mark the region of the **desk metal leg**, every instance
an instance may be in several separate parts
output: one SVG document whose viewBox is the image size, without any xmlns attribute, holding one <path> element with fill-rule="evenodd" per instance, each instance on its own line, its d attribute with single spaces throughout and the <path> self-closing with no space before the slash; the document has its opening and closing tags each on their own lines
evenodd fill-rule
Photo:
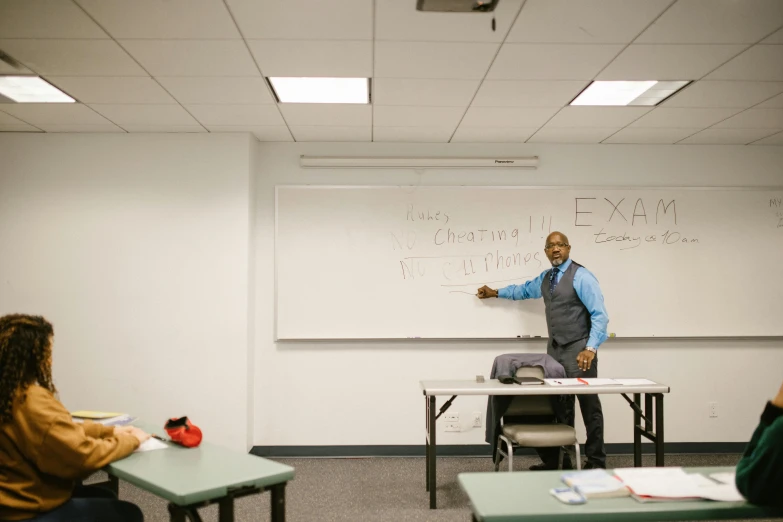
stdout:
<svg viewBox="0 0 783 522">
<path fill-rule="evenodd" d="M 428 433 L 429 443 L 427 447 L 428 459 L 427 457 L 428 478 L 428 482 L 430 498 L 430 509 L 437 509 L 436 500 L 436 427 L 435 404 L 435 396 L 430 396 L 428 404 Z"/>
<path fill-rule="evenodd" d="M 285 522 L 285 491 L 286 483 L 278 484 L 271 487 L 271 522 Z"/>
<path fill-rule="evenodd" d="M 114 494 L 118 496 L 119 494 L 119 478 L 113 475 L 109 474 L 108 477 L 109 488 Z"/>
<path fill-rule="evenodd" d="M 170 522 L 186 522 L 185 514 L 185 510 L 173 504 L 169 504 L 168 509 L 170 516 Z"/>
<path fill-rule="evenodd" d="M 655 440 L 656 452 L 656 466 L 664 466 L 664 406 L 663 404 L 664 398 L 663 394 L 654 394 L 655 398 L 655 430 L 656 436 Z"/>
<path fill-rule="evenodd" d="M 642 427 L 641 424 L 641 399 L 640 394 L 636 393 L 634 395 L 634 402 L 636 406 L 634 409 L 634 467 L 642 467 L 642 457 L 641 434 Z"/>
<path fill-rule="evenodd" d="M 425 463 L 425 483 L 426 491 L 429 491 L 430 487 L 429 464 L 429 419 L 429 397 L 425 395 Z"/>
<path fill-rule="evenodd" d="M 219 508 L 219 522 L 234 522 L 234 499 L 231 497 L 226 497 L 218 500 Z"/>
</svg>

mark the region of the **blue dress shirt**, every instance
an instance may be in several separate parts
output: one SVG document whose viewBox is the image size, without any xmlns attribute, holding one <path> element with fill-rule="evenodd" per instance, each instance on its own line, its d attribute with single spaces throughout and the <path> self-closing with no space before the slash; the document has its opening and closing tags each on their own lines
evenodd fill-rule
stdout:
<svg viewBox="0 0 783 522">
<path fill-rule="evenodd" d="M 591 317 L 591 327 L 587 345 L 596 349 L 608 338 L 607 329 L 609 319 L 604 304 L 603 296 L 597 279 L 590 271 L 583 267 L 579 267 L 574 275 L 573 285 L 577 295 L 589 312 Z M 506 299 L 519 300 L 538 298 L 542 297 L 541 288 L 544 277 L 548 277 L 549 270 L 545 270 L 536 278 L 520 285 L 510 285 L 498 290 L 498 297 Z M 553 267 L 556 272 L 557 283 L 572 262 L 570 258 L 558 267 Z"/>
</svg>

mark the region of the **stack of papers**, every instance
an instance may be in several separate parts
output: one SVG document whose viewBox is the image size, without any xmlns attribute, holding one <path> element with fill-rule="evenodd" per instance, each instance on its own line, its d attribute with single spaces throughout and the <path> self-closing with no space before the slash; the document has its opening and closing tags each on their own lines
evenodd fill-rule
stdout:
<svg viewBox="0 0 783 522">
<path fill-rule="evenodd" d="M 669 468 L 621 468 L 614 470 L 617 477 L 621 479 L 631 492 L 635 499 L 641 502 L 679 501 L 706 499 L 720 501 L 740 501 L 744 499 L 733 484 L 719 484 L 698 473 L 688 474 L 682 468 L 673 467 Z"/>
<path fill-rule="evenodd" d="M 82 422 L 85 420 L 90 420 L 104 425 L 111 426 L 126 425 L 137 419 L 126 414 L 111 412 L 105 412 L 81 410 L 71 413 L 74 422 Z"/>
<path fill-rule="evenodd" d="M 579 471 L 562 474 L 561 479 L 564 483 L 572 488 L 586 498 L 610 498 L 628 496 L 630 492 L 620 479 L 610 474 L 606 470 L 600 469 L 595 469 L 591 470 Z"/>
<path fill-rule="evenodd" d="M 139 446 L 134 452 L 144 452 L 168 448 L 168 444 L 158 439 L 151 437 Z"/>
</svg>

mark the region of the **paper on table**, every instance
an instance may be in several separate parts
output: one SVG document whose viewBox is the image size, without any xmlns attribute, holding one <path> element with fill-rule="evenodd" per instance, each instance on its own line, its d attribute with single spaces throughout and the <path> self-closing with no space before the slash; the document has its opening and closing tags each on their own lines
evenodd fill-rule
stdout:
<svg viewBox="0 0 783 522">
<path fill-rule="evenodd" d="M 722 472 L 710 474 L 710 478 L 711 478 L 723 484 L 735 484 L 735 472 Z"/>
<path fill-rule="evenodd" d="M 549 385 L 558 386 L 583 386 L 587 384 L 577 379 L 560 378 L 558 379 L 544 379 L 545 383 Z"/>
<path fill-rule="evenodd" d="M 165 449 L 169 446 L 167 444 L 155 438 L 151 438 L 146 441 L 139 446 L 134 452 L 144 452 L 156 450 L 161 449 Z"/>
<path fill-rule="evenodd" d="M 742 501 L 744 499 L 734 484 L 720 484 L 712 486 L 700 488 L 699 492 L 702 497 L 710 500 L 719 501 Z"/>
<path fill-rule="evenodd" d="M 719 484 L 698 473 L 688 474 L 681 468 L 623 468 L 614 471 L 616 475 L 630 488 L 635 495 L 662 499 L 675 499 L 700 498 L 718 501 L 741 501 L 742 497 L 733 484 Z"/>
<path fill-rule="evenodd" d="M 557 379 L 545 379 L 545 382 L 550 385 L 557 386 L 578 386 L 591 385 L 595 386 L 600 385 L 615 385 L 619 384 L 615 379 L 594 378 L 559 378 Z"/>
<path fill-rule="evenodd" d="M 628 386 L 639 385 L 652 385 L 657 384 L 651 380 L 645 379 L 614 379 L 615 382 L 619 384 Z"/>
</svg>

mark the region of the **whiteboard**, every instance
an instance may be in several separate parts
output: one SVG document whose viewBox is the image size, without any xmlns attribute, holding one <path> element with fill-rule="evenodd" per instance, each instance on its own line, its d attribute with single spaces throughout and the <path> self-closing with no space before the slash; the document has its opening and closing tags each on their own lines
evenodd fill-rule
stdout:
<svg viewBox="0 0 783 522">
<path fill-rule="evenodd" d="M 610 319 L 608 331 L 622 337 L 783 336 L 783 189 L 474 187 L 387 187 L 277 186 L 276 191 L 276 335 L 278 339 L 472 339 L 546 336 L 543 301 L 478 300 L 475 289 L 485 284 L 495 288 L 522 283 L 550 267 L 542 248 L 549 231 L 561 231 L 569 237 L 572 259 L 589 269 L 599 279 Z"/>
</svg>

